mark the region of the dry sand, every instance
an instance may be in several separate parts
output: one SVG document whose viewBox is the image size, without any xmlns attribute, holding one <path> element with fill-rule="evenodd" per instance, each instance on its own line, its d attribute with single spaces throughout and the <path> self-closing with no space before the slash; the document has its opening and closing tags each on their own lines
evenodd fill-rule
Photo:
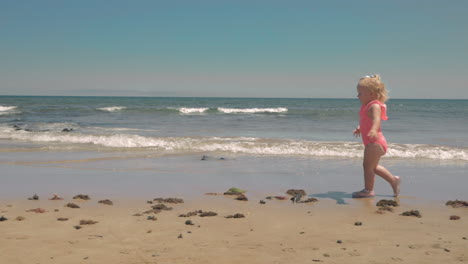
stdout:
<svg viewBox="0 0 468 264">
<path fill-rule="evenodd" d="M 0 263 L 158 263 L 365 263 L 468 263 L 468 208 L 451 208 L 443 204 L 407 205 L 403 203 L 392 212 L 377 214 L 376 202 L 380 199 L 363 199 L 349 205 L 335 204 L 332 200 L 324 199 L 312 204 L 293 204 L 288 200 L 265 200 L 267 204 L 260 204 L 258 200 L 237 201 L 231 196 L 214 196 L 202 195 L 198 198 L 187 200 L 181 204 L 168 204 L 173 210 L 152 214 L 133 215 L 152 209 L 146 200 L 112 199 L 114 205 L 99 204 L 97 199 L 82 201 L 73 200 L 71 196 L 59 201 L 51 201 L 41 197 L 38 201 L 23 200 L 0 201 L 0 215 L 9 219 L 0 223 Z M 217 216 L 206 217 L 194 216 L 186 218 L 178 216 L 196 210 L 218 212 Z M 400 216 L 402 212 L 414 209 L 420 210 L 422 217 Z M 75 229 L 81 220 L 93 220 L 99 222 L 92 225 L 82 225 L 82 229 Z M 74 209 L 63 206 L 71 201 L 77 204 L 82 208 Z M 35 208 L 47 209 L 45 213 L 25 212 Z M 245 214 L 245 218 L 224 218 L 237 213 Z M 452 214 L 460 216 L 460 220 L 448 220 Z M 186 220 L 191 220 L 195 225 L 185 225 Z M 146 220 L 153 214 L 158 220 Z M 19 216 L 25 217 L 23 221 L 14 220 Z M 68 221 L 58 221 L 57 218 L 68 218 Z M 362 222 L 361 226 L 354 225 L 356 221 Z"/>
</svg>

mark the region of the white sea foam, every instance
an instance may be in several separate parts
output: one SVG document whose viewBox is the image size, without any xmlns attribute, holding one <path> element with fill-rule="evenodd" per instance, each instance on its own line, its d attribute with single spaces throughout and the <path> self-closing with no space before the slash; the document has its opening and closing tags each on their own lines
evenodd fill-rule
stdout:
<svg viewBox="0 0 468 264">
<path fill-rule="evenodd" d="M 447 146 L 430 145 L 418 144 L 403 144 L 405 145 L 397 144 L 390 144 L 387 156 L 391 157 L 406 158 L 412 158 L 416 159 L 421 158 L 431 159 L 448 160 L 468 160 L 468 151 L 465 149 L 452 148 Z"/>
<path fill-rule="evenodd" d="M 179 112 L 185 114 L 186 114 L 203 113 L 207 111 L 208 110 L 210 109 L 208 108 L 189 108 L 181 107 L 183 108 L 178 108 Z"/>
<path fill-rule="evenodd" d="M 17 110 L 17 106 L 0 106 L 0 115 L 6 115 L 10 114 L 17 113 L 19 112 L 15 110 Z"/>
<path fill-rule="evenodd" d="M 280 107 L 278 108 L 218 108 L 217 107 L 218 111 L 225 113 L 283 113 L 288 111 L 288 109 L 286 108 Z"/>
<path fill-rule="evenodd" d="M 97 110 L 112 112 L 118 111 L 126 109 L 126 107 L 117 106 L 113 106 L 111 107 L 107 107 L 97 108 Z"/>
<path fill-rule="evenodd" d="M 100 129 L 110 131 L 143 131 L 152 132 L 157 131 L 159 130 L 149 129 L 145 129 L 129 128 L 106 128 L 104 129 L 99 127 L 95 127 L 96 129 Z"/>
<path fill-rule="evenodd" d="M 17 108 L 17 106 L 0 106 L 0 112 L 6 111 L 10 111 Z"/>
<path fill-rule="evenodd" d="M 321 157 L 331 157 L 353 158 L 362 157 L 363 149 L 362 144 L 355 142 L 327 142 L 296 140 L 288 140 L 257 138 L 250 138 L 188 137 L 147 137 L 136 135 L 121 134 L 113 135 L 103 135 L 72 133 L 46 132 L 35 132 L 4 130 L 0 129 L 0 139 L 8 139 L 38 142 L 49 142 L 69 144 L 79 144 L 83 147 L 88 145 L 91 150 L 96 146 L 115 148 L 148 148 L 160 151 L 207 152 L 218 151 L 230 153 L 261 155 L 269 155 L 288 156 L 295 155 Z M 444 160 L 468 160 L 468 148 L 454 148 L 445 146 L 400 144 L 390 144 L 387 157 L 400 158 Z"/>
</svg>

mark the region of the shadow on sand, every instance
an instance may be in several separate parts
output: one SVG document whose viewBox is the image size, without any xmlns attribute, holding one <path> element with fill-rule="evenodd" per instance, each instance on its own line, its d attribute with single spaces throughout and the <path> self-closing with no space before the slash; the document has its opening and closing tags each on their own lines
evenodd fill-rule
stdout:
<svg viewBox="0 0 468 264">
<path fill-rule="evenodd" d="M 350 198 L 352 198 L 352 193 L 340 192 L 332 191 L 330 191 L 326 193 L 313 194 L 309 195 L 309 197 L 322 198 L 326 198 L 335 200 L 337 204 L 348 204 L 345 200 L 345 199 Z M 390 195 L 376 195 L 375 198 L 379 197 L 384 198 L 391 198 L 393 199 L 394 197 Z"/>
<path fill-rule="evenodd" d="M 352 198 L 352 194 L 351 193 L 341 192 L 330 191 L 326 193 L 313 194 L 309 195 L 310 197 L 321 198 L 327 198 L 335 200 L 337 204 L 349 204 L 344 200 L 347 198 Z"/>
</svg>

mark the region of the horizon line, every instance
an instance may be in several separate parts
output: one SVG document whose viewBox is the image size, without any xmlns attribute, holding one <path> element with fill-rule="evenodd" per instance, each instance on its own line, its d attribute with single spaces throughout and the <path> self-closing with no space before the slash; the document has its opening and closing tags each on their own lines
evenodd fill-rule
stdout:
<svg viewBox="0 0 468 264">
<path fill-rule="evenodd" d="M 359 100 L 354 97 L 294 97 L 257 97 L 221 96 L 133 96 L 111 95 L 1 95 L 0 93 L 0 97 L 101 97 L 130 98 L 212 98 L 235 99 L 332 99 L 341 100 L 354 99 Z M 395 98 L 391 97 L 388 101 L 393 99 L 400 100 L 468 100 L 468 98 Z"/>
</svg>

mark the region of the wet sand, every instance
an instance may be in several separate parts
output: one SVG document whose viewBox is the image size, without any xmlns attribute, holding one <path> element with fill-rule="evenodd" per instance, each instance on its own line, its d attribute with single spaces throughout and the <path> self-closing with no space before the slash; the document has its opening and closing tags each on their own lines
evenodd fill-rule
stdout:
<svg viewBox="0 0 468 264">
<path fill-rule="evenodd" d="M 155 213 L 143 214 L 159 202 L 147 203 L 157 196 L 144 199 L 133 199 L 117 197 L 106 197 L 113 201 L 113 206 L 97 203 L 102 197 L 93 197 L 89 200 L 79 200 L 71 198 L 78 193 L 62 194 L 64 199 L 53 201 L 41 196 L 38 200 L 17 199 L 0 201 L 0 215 L 9 219 L 0 223 L 0 263 L 309 263 L 468 263 L 468 208 L 451 208 L 442 203 L 408 203 L 408 199 L 398 200 L 401 206 L 395 207 L 394 212 L 376 213 L 378 198 L 355 200 L 349 204 L 338 204 L 330 199 L 319 199 L 318 203 L 294 204 L 289 200 L 264 200 L 266 204 L 260 204 L 258 198 L 251 198 L 247 201 L 236 201 L 233 196 L 201 194 L 178 204 L 163 203 L 174 209 Z M 217 212 L 216 216 L 201 217 L 197 215 L 189 217 L 178 216 L 197 210 Z M 419 210 L 422 218 L 399 215 L 408 210 Z M 80 220 L 92 220 L 98 223 L 74 228 L 80 225 Z M 26 212 L 36 208 L 46 209 L 44 213 Z M 243 214 L 246 218 L 225 218 L 238 213 Z M 69 203 L 76 203 L 80 208 L 64 207 Z M 449 220 L 452 215 L 460 216 L 460 220 Z M 148 216 L 154 216 L 158 220 L 148 220 Z M 22 221 L 15 220 L 19 216 L 25 217 Z M 193 225 L 186 225 L 187 220 L 192 221 Z M 58 222 L 57 218 L 69 218 Z"/>
</svg>

